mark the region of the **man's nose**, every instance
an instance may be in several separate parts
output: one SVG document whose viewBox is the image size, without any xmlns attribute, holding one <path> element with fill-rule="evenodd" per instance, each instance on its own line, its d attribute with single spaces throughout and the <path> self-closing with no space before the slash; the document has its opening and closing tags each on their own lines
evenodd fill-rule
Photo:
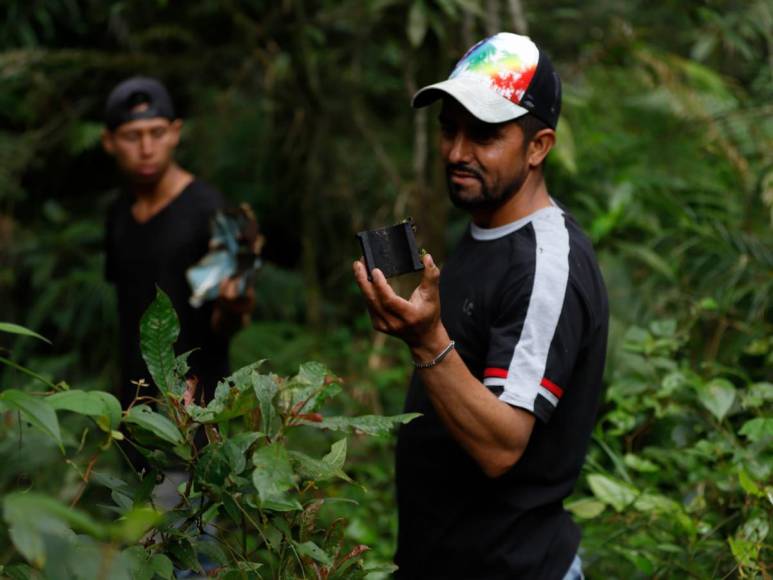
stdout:
<svg viewBox="0 0 773 580">
<path fill-rule="evenodd" d="M 460 131 L 456 133 L 451 141 L 450 147 L 448 151 L 448 162 L 453 163 L 461 163 L 468 162 L 470 158 L 471 149 L 469 141 L 463 132 Z"/>
<path fill-rule="evenodd" d="M 154 142 L 152 136 L 149 134 L 142 136 L 140 142 L 140 150 L 141 154 L 145 157 L 152 156 L 154 149 Z"/>
</svg>

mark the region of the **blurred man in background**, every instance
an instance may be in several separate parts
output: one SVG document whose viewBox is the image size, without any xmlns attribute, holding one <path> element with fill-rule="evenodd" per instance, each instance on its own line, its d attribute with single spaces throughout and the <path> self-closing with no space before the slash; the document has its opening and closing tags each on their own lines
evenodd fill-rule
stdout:
<svg viewBox="0 0 773 580">
<path fill-rule="evenodd" d="M 400 429 L 397 448 L 397 480 L 399 523 L 396 577 L 403 579 L 580 579 L 582 575 L 578 551 L 580 531 L 562 505 L 580 475 L 600 400 L 607 339 L 608 311 L 606 290 L 590 243 L 571 216 L 549 196 L 542 167 L 554 143 L 561 102 L 560 79 L 545 54 L 527 37 L 502 32 L 475 45 L 460 60 L 448 80 L 423 88 L 414 96 L 413 107 L 423 107 L 441 99 L 440 142 L 452 202 L 470 214 L 472 222 L 441 272 L 427 254 L 423 279 L 408 301 L 395 294 L 380 271 L 374 268 L 370 283 L 363 262 L 354 263 L 355 277 L 366 298 L 374 328 L 402 338 L 410 348 L 415 368 L 404 410 L 423 414 Z"/>
<path fill-rule="evenodd" d="M 177 116 L 169 93 L 160 82 L 151 78 L 135 77 L 124 81 L 114 88 L 107 99 L 102 143 L 106 152 L 113 157 L 124 179 L 122 195 L 110 207 L 106 223 L 106 278 L 116 286 L 119 308 L 121 380 L 119 395 L 124 409 L 133 400 L 137 388 L 131 381 L 143 380 L 152 385 L 140 351 L 139 328 L 141 317 L 154 298 L 157 286 L 169 296 L 180 320 L 180 334 L 175 347 L 178 354 L 196 349 L 189 358 L 191 373 L 198 378 L 199 392 L 209 399 L 218 380 L 229 374 L 228 349 L 230 336 L 241 327 L 244 318 L 254 305 L 254 294 L 240 295 L 229 280 L 221 285 L 219 298 L 195 308 L 189 303 L 191 291 L 185 272 L 208 252 L 212 216 L 225 205 L 222 195 L 215 189 L 180 166 L 173 157 L 180 140 L 182 122 Z"/>
</svg>

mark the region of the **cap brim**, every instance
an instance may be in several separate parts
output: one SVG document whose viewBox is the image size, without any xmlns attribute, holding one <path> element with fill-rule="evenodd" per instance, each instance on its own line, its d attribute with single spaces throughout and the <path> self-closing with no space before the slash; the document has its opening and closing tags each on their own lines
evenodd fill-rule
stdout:
<svg viewBox="0 0 773 580">
<path fill-rule="evenodd" d="M 527 114 L 528 110 L 513 103 L 495 91 L 485 84 L 466 77 L 459 76 L 424 87 L 415 94 L 412 100 L 412 107 L 417 108 L 424 107 L 447 95 L 452 97 L 474 116 L 485 123 L 499 123 L 509 121 Z"/>
</svg>

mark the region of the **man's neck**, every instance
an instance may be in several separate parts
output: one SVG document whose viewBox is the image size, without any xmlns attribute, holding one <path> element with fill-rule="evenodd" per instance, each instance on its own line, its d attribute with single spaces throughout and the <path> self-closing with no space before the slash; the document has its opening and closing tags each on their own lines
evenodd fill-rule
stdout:
<svg viewBox="0 0 773 580">
<path fill-rule="evenodd" d="M 478 226 L 484 228 L 493 228 L 505 225 L 523 218 L 539 210 L 552 205 L 542 171 L 531 170 L 522 186 L 516 194 L 501 206 L 493 210 L 484 210 L 472 212 L 472 221 Z"/>
<path fill-rule="evenodd" d="M 129 190 L 134 194 L 135 200 L 132 209 L 135 218 L 141 222 L 147 221 L 151 218 L 178 196 L 194 179 L 193 175 L 183 169 L 179 165 L 172 163 L 159 180 L 152 184 L 143 185 L 133 184 Z"/>
</svg>

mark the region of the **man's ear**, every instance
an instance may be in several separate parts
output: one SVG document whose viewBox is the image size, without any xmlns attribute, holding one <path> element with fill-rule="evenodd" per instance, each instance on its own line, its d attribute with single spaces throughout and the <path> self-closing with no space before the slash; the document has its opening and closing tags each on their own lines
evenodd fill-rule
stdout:
<svg viewBox="0 0 773 580">
<path fill-rule="evenodd" d="M 104 128 L 103 127 L 101 134 L 101 140 L 102 146 L 105 152 L 112 156 L 114 153 L 115 148 L 113 140 L 113 136 L 111 132 Z"/>
<path fill-rule="evenodd" d="M 173 143 L 175 147 L 179 144 L 180 136 L 181 131 L 183 123 L 181 119 L 175 119 L 170 125 L 170 134 L 173 140 Z"/>
<path fill-rule="evenodd" d="M 542 164 L 545 158 L 548 154 L 555 144 L 556 138 L 554 129 L 546 128 L 537 132 L 534 136 L 528 147 L 527 160 L 530 166 L 537 167 Z"/>
</svg>

